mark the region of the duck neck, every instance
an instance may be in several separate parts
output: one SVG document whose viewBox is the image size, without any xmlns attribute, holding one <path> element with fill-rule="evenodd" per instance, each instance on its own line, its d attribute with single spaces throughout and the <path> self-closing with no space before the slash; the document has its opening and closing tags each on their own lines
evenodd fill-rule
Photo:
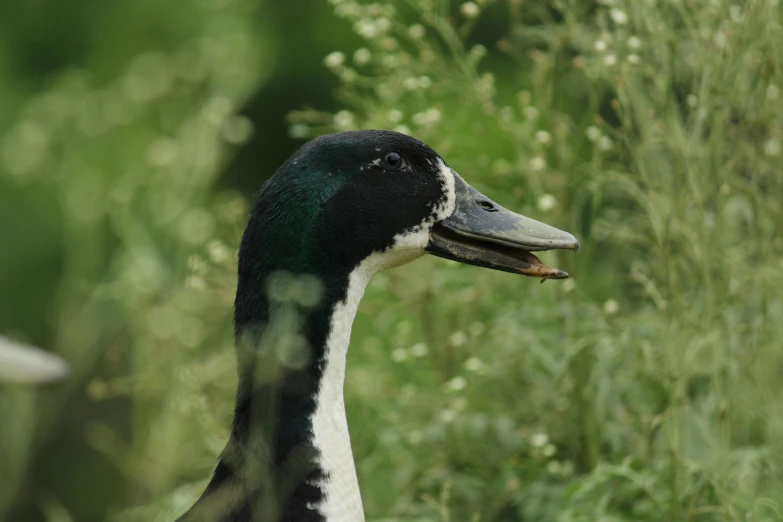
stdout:
<svg viewBox="0 0 783 522">
<path fill-rule="evenodd" d="M 235 312 L 235 322 L 239 364 L 239 378 L 234 419 L 230 438 L 204 495 L 183 520 L 201 520 L 212 522 L 281 521 L 322 522 L 334 521 L 361 522 L 364 517 L 349 438 L 343 395 L 346 359 L 352 322 L 372 271 L 361 265 L 345 276 L 307 276 L 303 280 L 318 283 L 320 296 L 316 303 L 289 288 L 303 288 L 290 273 L 287 287 L 283 284 L 281 295 L 255 277 L 252 285 L 240 275 Z"/>
<path fill-rule="evenodd" d="M 312 416 L 313 443 L 319 454 L 319 468 L 325 474 L 320 483 L 324 497 L 318 509 L 324 518 L 329 521 L 364 522 L 364 515 L 351 447 L 343 395 L 347 354 L 352 324 L 371 274 L 359 267 L 350 274 L 345 299 L 337 303 L 331 315 L 329 332 L 325 346 L 323 371 L 316 400 L 316 408 Z"/>
</svg>

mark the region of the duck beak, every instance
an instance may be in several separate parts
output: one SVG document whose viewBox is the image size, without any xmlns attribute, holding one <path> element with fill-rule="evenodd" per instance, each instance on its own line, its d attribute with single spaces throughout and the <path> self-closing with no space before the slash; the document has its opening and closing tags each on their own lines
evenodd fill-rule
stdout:
<svg viewBox="0 0 783 522">
<path fill-rule="evenodd" d="M 454 172 L 456 200 L 455 210 L 451 216 L 433 225 L 426 250 L 431 254 L 451 260 L 482 267 L 546 279 L 561 279 L 569 277 L 566 272 L 545 265 L 531 252 L 559 249 L 578 251 L 580 242 L 572 235 L 546 224 L 512 212 L 495 203 L 469 185 Z"/>
</svg>

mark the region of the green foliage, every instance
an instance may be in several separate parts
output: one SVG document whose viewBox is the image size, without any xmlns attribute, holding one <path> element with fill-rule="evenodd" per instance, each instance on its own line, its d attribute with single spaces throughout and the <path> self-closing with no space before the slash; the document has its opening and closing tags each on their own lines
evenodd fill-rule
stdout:
<svg viewBox="0 0 783 522">
<path fill-rule="evenodd" d="M 777 2 L 482 1 L 459 4 L 432 0 L 379 4 L 331 0 L 335 11 L 364 41 L 361 48 L 330 52 L 323 62 L 339 78 L 342 109 L 334 114 L 306 108 L 290 114 L 290 135 L 301 138 L 351 128 L 395 128 L 430 143 L 470 183 L 505 206 L 575 233 L 584 244 L 579 254 L 548 253 L 543 261 L 570 271 L 572 279 L 544 284 L 427 257 L 373 279 L 354 325 L 346 389 L 349 423 L 368 520 L 740 521 L 783 520 L 783 351 L 783 300 L 783 178 L 780 174 L 783 126 L 781 9 Z M 55 319 L 58 349 L 77 369 L 72 386 L 85 386 L 94 401 L 127 396 L 134 404 L 129 438 L 100 421 L 85 427 L 85 436 L 129 478 L 134 490 L 118 520 L 171 520 L 197 497 L 228 434 L 235 375 L 229 316 L 234 288 L 233 261 L 247 203 L 233 194 L 212 190 L 229 143 L 241 140 L 248 123 L 233 112 L 259 83 L 253 26 L 237 0 L 220 12 L 231 22 L 213 27 L 223 55 L 203 43 L 137 57 L 109 86 L 95 87 L 84 74 L 70 74 L 34 98 L 0 143 L 4 183 L 23 191 L 46 191 L 58 210 L 66 253 Z M 16 423 L 2 422 L 1 435 L 19 445 L 0 464 L 15 463 L 10 485 L 18 486 L 31 433 L 43 427 L 29 419 L 29 393 L 13 390 L 0 398 L 14 407 Z M 81 380 L 99 357 L 114 371 L 110 378 Z M 68 516 L 54 499 L 46 505 L 51 521 Z M 104 100 L 98 113 L 72 109 L 93 99 Z M 183 63 L 201 64 L 197 78 Z"/>
</svg>

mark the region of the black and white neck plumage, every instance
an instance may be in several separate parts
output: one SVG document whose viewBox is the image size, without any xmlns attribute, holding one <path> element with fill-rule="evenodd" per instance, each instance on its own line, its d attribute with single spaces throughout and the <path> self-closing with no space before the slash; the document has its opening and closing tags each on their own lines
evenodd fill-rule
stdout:
<svg viewBox="0 0 783 522">
<path fill-rule="evenodd" d="M 239 378 L 232 434 L 203 496 L 179 521 L 184 522 L 361 522 L 364 516 L 350 443 L 343 396 L 343 385 L 351 326 L 366 286 L 373 274 L 429 253 L 479 266 L 545 278 L 566 278 L 566 273 L 543 265 L 531 251 L 563 248 L 576 250 L 579 244 L 572 235 L 504 209 L 465 183 L 433 149 L 409 136 L 389 131 L 352 131 L 316 138 L 299 149 L 261 189 L 240 245 L 235 317 Z"/>
</svg>

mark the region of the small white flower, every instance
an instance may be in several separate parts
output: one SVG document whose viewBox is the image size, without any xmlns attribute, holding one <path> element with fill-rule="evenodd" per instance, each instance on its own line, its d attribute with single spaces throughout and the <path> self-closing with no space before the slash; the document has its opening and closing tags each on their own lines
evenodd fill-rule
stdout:
<svg viewBox="0 0 783 522">
<path fill-rule="evenodd" d="M 500 120 L 505 123 L 512 123 L 514 119 L 514 111 L 512 107 L 508 106 L 503 106 L 498 112 L 498 116 Z"/>
<path fill-rule="evenodd" d="M 599 52 L 603 52 L 607 50 L 608 45 L 607 44 L 604 40 L 598 40 L 594 42 L 594 46 L 595 50 Z"/>
<path fill-rule="evenodd" d="M 377 19 L 375 23 L 376 29 L 380 32 L 385 32 L 390 29 L 392 25 L 391 21 L 388 18 L 382 17 Z"/>
<path fill-rule="evenodd" d="M 627 56 L 627 60 L 629 64 L 635 65 L 639 63 L 640 59 L 639 55 L 632 53 Z"/>
<path fill-rule="evenodd" d="M 365 65 L 370 62 L 372 56 L 370 51 L 366 48 L 363 47 L 356 50 L 353 56 L 353 61 L 357 66 L 361 66 Z"/>
<path fill-rule="evenodd" d="M 476 357 L 471 357 L 465 362 L 464 366 L 466 370 L 473 372 L 477 372 L 481 371 L 484 367 L 484 363 L 480 359 Z"/>
<path fill-rule="evenodd" d="M 421 342 L 413 345 L 410 349 L 411 354 L 415 357 L 421 358 L 427 355 L 429 351 L 429 349 L 426 343 Z"/>
<path fill-rule="evenodd" d="M 536 132 L 535 136 L 536 140 L 543 144 L 548 144 L 551 140 L 551 135 L 548 131 L 540 130 Z"/>
<path fill-rule="evenodd" d="M 372 20 L 368 19 L 363 19 L 356 22 L 353 27 L 354 31 L 361 36 L 367 39 L 371 39 L 378 35 L 380 31 L 378 26 Z"/>
<path fill-rule="evenodd" d="M 418 88 L 418 79 L 414 77 L 408 77 L 403 80 L 403 87 L 407 90 L 414 90 Z"/>
<path fill-rule="evenodd" d="M 221 130 L 222 137 L 229 143 L 236 144 L 240 144 L 244 143 L 249 139 L 253 132 L 253 124 L 251 120 L 245 116 L 239 115 L 230 115 L 225 121 Z"/>
<path fill-rule="evenodd" d="M 467 339 L 467 335 L 462 331 L 455 331 L 449 336 L 449 341 L 452 346 L 458 347 L 462 346 L 466 343 Z"/>
<path fill-rule="evenodd" d="M 530 440 L 531 445 L 537 448 L 541 448 L 548 444 L 549 440 L 547 435 L 541 432 L 537 432 L 531 435 Z"/>
<path fill-rule="evenodd" d="M 714 44 L 718 49 L 722 49 L 726 46 L 727 40 L 726 35 L 723 31 L 719 31 L 714 34 L 713 39 Z"/>
<path fill-rule="evenodd" d="M 631 49 L 633 50 L 637 50 L 641 48 L 642 42 L 642 41 L 639 37 L 635 36 L 630 36 L 626 41 L 627 46 Z"/>
<path fill-rule="evenodd" d="M 339 76 L 341 80 L 345 83 L 351 83 L 357 80 L 358 74 L 355 69 L 346 67 L 342 69 Z"/>
<path fill-rule="evenodd" d="M 310 129 L 309 126 L 303 123 L 294 123 L 289 129 L 289 137 L 296 139 L 303 139 L 308 137 L 310 133 Z"/>
<path fill-rule="evenodd" d="M 206 288 L 206 284 L 202 276 L 196 275 L 191 275 L 186 278 L 185 283 L 185 287 L 196 290 L 203 290 Z"/>
<path fill-rule="evenodd" d="M 781 152 L 781 144 L 779 140 L 770 138 L 764 144 L 764 151 L 765 155 L 770 156 L 779 156 Z"/>
<path fill-rule="evenodd" d="M 404 117 L 403 113 L 399 110 L 395 109 L 388 111 L 387 116 L 388 120 L 394 123 L 398 123 L 398 122 L 402 121 L 403 117 Z"/>
<path fill-rule="evenodd" d="M 335 14 L 340 17 L 348 19 L 353 19 L 357 17 L 361 14 L 360 6 L 353 2 L 343 2 L 340 0 L 336 5 L 335 10 Z"/>
<path fill-rule="evenodd" d="M 342 110 L 335 114 L 333 119 L 335 127 L 339 130 L 351 130 L 354 126 L 354 115 L 350 111 Z"/>
<path fill-rule="evenodd" d="M 532 170 L 537 171 L 543 171 L 546 166 L 546 162 L 544 158 L 540 156 L 534 156 L 530 161 L 529 165 Z"/>
<path fill-rule="evenodd" d="M 612 8 L 610 11 L 610 16 L 615 23 L 619 25 L 625 25 L 628 21 L 628 17 L 625 12 L 618 8 Z"/>
<path fill-rule="evenodd" d="M 599 140 L 598 141 L 598 146 L 601 150 L 606 151 L 610 150 L 612 148 L 613 144 L 613 143 L 612 139 L 607 136 L 601 136 Z"/>
<path fill-rule="evenodd" d="M 457 415 L 456 411 L 452 409 L 446 409 L 441 411 L 439 415 L 439 419 L 444 423 L 448 424 L 452 422 L 456 419 Z"/>
<path fill-rule="evenodd" d="M 397 348 L 391 352 L 391 357 L 394 362 L 403 362 L 408 358 L 408 354 L 406 350 L 402 348 Z"/>
<path fill-rule="evenodd" d="M 416 40 L 420 40 L 424 37 L 426 32 L 424 27 L 420 24 L 413 24 L 408 29 L 408 33 L 410 37 Z"/>
<path fill-rule="evenodd" d="M 561 286 L 563 290 L 564 293 L 569 293 L 573 291 L 576 287 L 576 283 L 574 279 L 573 278 L 569 278 L 565 280 Z"/>
<path fill-rule="evenodd" d="M 473 2 L 464 2 L 460 7 L 460 11 L 465 18 L 472 19 L 479 15 L 480 10 L 477 4 Z"/>
<path fill-rule="evenodd" d="M 537 120 L 540 114 L 537 108 L 530 106 L 526 107 L 525 107 L 523 111 L 525 116 L 527 120 L 533 121 Z"/>
<path fill-rule="evenodd" d="M 147 159 L 150 164 L 157 167 L 163 167 L 171 164 L 176 160 L 179 153 L 179 146 L 176 140 L 166 137 L 162 137 L 151 143 L 147 150 Z"/>
<path fill-rule="evenodd" d="M 387 54 L 381 58 L 381 63 L 387 68 L 392 69 L 396 67 L 399 63 L 399 57 L 395 54 Z"/>
<path fill-rule="evenodd" d="M 197 255 L 192 255 L 188 258 L 187 265 L 190 272 L 196 275 L 205 275 L 208 273 L 209 269 L 208 265 L 204 259 Z"/>
<path fill-rule="evenodd" d="M 210 260 L 214 263 L 219 264 L 227 260 L 230 254 L 228 249 L 221 241 L 217 240 L 213 240 L 208 243 L 207 247 L 208 253 Z"/>
<path fill-rule="evenodd" d="M 447 384 L 448 388 L 454 391 L 459 391 L 465 388 L 467 382 L 465 378 L 461 376 L 457 376 L 450 380 Z"/>
<path fill-rule="evenodd" d="M 609 54 L 604 57 L 603 61 L 604 65 L 609 66 L 609 67 L 613 66 L 617 63 L 617 59 L 615 54 Z"/>
<path fill-rule="evenodd" d="M 324 63 L 328 68 L 332 69 L 336 69 L 340 67 L 344 64 L 345 60 L 345 56 L 342 52 L 336 51 L 327 55 L 324 59 Z"/>
<path fill-rule="evenodd" d="M 542 454 L 547 457 L 553 457 L 556 452 L 556 448 L 552 443 L 545 445 L 542 451 Z"/>
<path fill-rule="evenodd" d="M 427 76 L 422 76 L 417 79 L 418 86 L 419 88 L 423 89 L 427 89 L 431 86 L 432 82 L 431 79 Z"/>
<path fill-rule="evenodd" d="M 586 129 L 585 133 L 588 139 L 593 142 L 597 141 L 602 135 L 601 131 L 597 126 L 591 125 Z"/>
<path fill-rule="evenodd" d="M 613 299 L 609 299 L 604 303 L 603 308 L 604 313 L 608 315 L 613 315 L 617 313 L 619 309 L 619 305 L 617 301 Z"/>
<path fill-rule="evenodd" d="M 471 335 L 476 336 L 480 336 L 485 332 L 486 328 L 485 324 L 479 321 L 476 321 L 470 325 L 469 330 Z"/>
<path fill-rule="evenodd" d="M 414 446 L 420 444 L 424 438 L 423 433 L 419 430 L 414 430 L 409 432 L 406 437 L 409 444 L 414 445 Z"/>
<path fill-rule="evenodd" d="M 434 124 L 440 121 L 441 117 L 441 111 L 435 108 L 431 108 L 427 110 L 419 113 L 414 114 L 412 117 L 413 122 L 420 125 Z"/>
<path fill-rule="evenodd" d="M 400 125 L 392 129 L 396 132 L 398 132 L 402 134 L 411 135 L 411 131 L 409 127 L 405 125 Z"/>
<path fill-rule="evenodd" d="M 549 194 L 545 194 L 538 198 L 538 208 L 543 212 L 547 212 L 553 209 L 557 204 L 557 200 L 553 195 Z"/>
<path fill-rule="evenodd" d="M 487 50 L 486 47 L 480 44 L 476 44 L 469 50 L 469 55 L 473 60 L 477 62 L 487 54 Z"/>
</svg>

